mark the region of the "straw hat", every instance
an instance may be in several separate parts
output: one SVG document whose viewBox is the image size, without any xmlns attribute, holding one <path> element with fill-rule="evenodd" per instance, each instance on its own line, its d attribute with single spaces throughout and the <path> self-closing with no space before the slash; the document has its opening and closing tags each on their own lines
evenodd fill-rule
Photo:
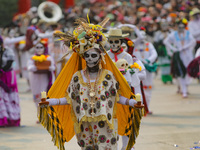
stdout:
<svg viewBox="0 0 200 150">
<path fill-rule="evenodd" d="M 200 12 L 200 10 L 197 8 L 193 8 L 192 11 L 190 11 L 189 15 L 192 16 L 196 14 L 199 14 Z"/>
<path fill-rule="evenodd" d="M 128 33 L 126 34 L 122 34 L 122 30 L 120 29 L 110 29 L 108 34 L 106 34 L 104 35 L 108 38 L 120 38 L 118 39 L 124 38 L 130 35 Z"/>
</svg>

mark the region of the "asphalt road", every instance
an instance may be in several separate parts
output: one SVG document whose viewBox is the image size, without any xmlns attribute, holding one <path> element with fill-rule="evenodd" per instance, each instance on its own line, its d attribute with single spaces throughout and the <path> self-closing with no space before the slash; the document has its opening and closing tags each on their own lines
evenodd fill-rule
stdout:
<svg viewBox="0 0 200 150">
<path fill-rule="evenodd" d="M 176 94 L 176 85 L 167 84 L 163 85 L 158 76 L 154 81 L 154 85 L 152 97 L 152 101 L 150 106 L 153 114 L 143 118 L 142 121 L 139 138 L 138 136 L 135 146 L 135 150 L 189 150 L 193 148 L 200 149 L 200 83 L 199 85 L 195 79 L 193 81 L 189 88 L 190 95 L 187 99 L 183 99 L 180 94 Z M 21 79 L 18 82 L 19 94 L 21 101 L 20 103 L 21 107 L 21 127 L 0 128 L 0 150 L 58 150 L 51 141 L 51 137 L 48 132 L 44 129 L 42 125 L 36 123 L 37 119 L 36 114 L 36 108 L 33 102 L 31 93 L 24 92 L 27 87 L 25 80 Z M 76 142 L 75 136 L 70 142 L 65 144 L 66 150 L 80 150 L 80 148 Z M 121 147 L 121 138 L 119 142 L 119 147 Z"/>
</svg>

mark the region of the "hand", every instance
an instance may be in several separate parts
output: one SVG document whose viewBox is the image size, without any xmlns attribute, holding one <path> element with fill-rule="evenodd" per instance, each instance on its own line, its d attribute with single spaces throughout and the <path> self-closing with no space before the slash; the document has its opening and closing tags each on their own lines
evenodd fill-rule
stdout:
<svg viewBox="0 0 200 150">
<path fill-rule="evenodd" d="M 40 107 L 43 108 L 47 108 L 49 105 L 49 101 L 41 101 L 39 104 Z"/>
<path fill-rule="evenodd" d="M 34 65 L 33 65 L 30 67 L 30 71 L 34 71 L 33 72 L 37 71 L 37 67 Z"/>
<path fill-rule="evenodd" d="M 136 100 L 132 99 L 130 99 L 129 102 L 129 106 L 135 107 L 133 106 L 138 102 Z"/>
<path fill-rule="evenodd" d="M 147 59 L 143 59 L 142 62 L 145 64 L 149 64 L 151 62 Z"/>
</svg>

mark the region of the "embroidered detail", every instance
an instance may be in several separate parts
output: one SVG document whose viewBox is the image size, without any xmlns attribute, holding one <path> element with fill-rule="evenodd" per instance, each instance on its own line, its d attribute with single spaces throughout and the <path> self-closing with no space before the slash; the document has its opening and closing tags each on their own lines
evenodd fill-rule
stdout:
<svg viewBox="0 0 200 150">
<path fill-rule="evenodd" d="M 75 76 L 73 80 L 75 81 L 73 82 L 78 82 L 78 78 L 79 80 L 78 76 Z"/>
<path fill-rule="evenodd" d="M 111 144 L 113 145 L 116 144 L 117 140 L 114 136 L 111 140 Z"/>
<path fill-rule="evenodd" d="M 116 86 L 115 84 L 117 91 L 119 88 L 119 82 L 117 81 Z"/>
<path fill-rule="evenodd" d="M 110 94 L 108 91 L 105 91 L 106 98 L 109 98 Z"/>
<path fill-rule="evenodd" d="M 99 109 L 101 105 L 101 102 L 99 101 L 97 101 L 96 106 L 97 109 Z"/>
<path fill-rule="evenodd" d="M 77 103 L 80 104 L 81 104 L 80 96 L 77 96 L 76 99 Z"/>
<path fill-rule="evenodd" d="M 113 87 L 112 89 L 111 87 L 110 92 L 112 96 L 116 96 L 116 91 Z"/>
<path fill-rule="evenodd" d="M 91 146 L 87 146 L 85 150 L 93 150 L 93 147 Z"/>
<path fill-rule="evenodd" d="M 106 86 L 108 86 L 108 82 L 107 81 L 103 81 L 103 85 Z"/>
<path fill-rule="evenodd" d="M 86 110 L 88 109 L 88 105 L 85 103 L 83 103 L 83 107 L 85 111 Z"/>
<path fill-rule="evenodd" d="M 108 80 L 112 79 L 111 78 L 111 75 L 109 74 L 108 74 L 104 77 Z"/>
<path fill-rule="evenodd" d="M 71 93 L 71 97 L 74 101 L 75 100 L 75 96 L 76 97 L 74 92 Z"/>
<path fill-rule="evenodd" d="M 105 122 L 103 121 L 99 121 L 98 124 L 99 127 L 102 128 L 105 126 Z"/>
<path fill-rule="evenodd" d="M 78 113 L 79 115 L 80 111 L 80 106 L 77 106 L 76 109 L 76 113 Z"/>
<path fill-rule="evenodd" d="M 112 108 L 113 104 L 114 103 L 110 100 L 109 99 L 108 104 L 109 108 Z"/>
<path fill-rule="evenodd" d="M 102 143 L 104 143 L 106 140 L 106 136 L 104 135 L 100 135 L 99 137 L 99 141 Z"/>
<path fill-rule="evenodd" d="M 78 143 L 80 147 L 84 147 L 85 146 L 85 142 L 82 140 L 81 139 Z"/>
<path fill-rule="evenodd" d="M 107 115 L 108 120 L 112 119 L 111 118 L 111 114 L 109 112 Z"/>
</svg>

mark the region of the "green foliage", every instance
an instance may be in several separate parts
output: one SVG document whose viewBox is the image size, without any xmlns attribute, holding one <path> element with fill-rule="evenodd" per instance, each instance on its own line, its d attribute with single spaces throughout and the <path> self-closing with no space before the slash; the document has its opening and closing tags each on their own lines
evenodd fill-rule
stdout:
<svg viewBox="0 0 200 150">
<path fill-rule="evenodd" d="M 18 11 L 18 0 L 0 0 L 0 27 L 3 27 L 11 22 L 15 13 Z"/>
</svg>

